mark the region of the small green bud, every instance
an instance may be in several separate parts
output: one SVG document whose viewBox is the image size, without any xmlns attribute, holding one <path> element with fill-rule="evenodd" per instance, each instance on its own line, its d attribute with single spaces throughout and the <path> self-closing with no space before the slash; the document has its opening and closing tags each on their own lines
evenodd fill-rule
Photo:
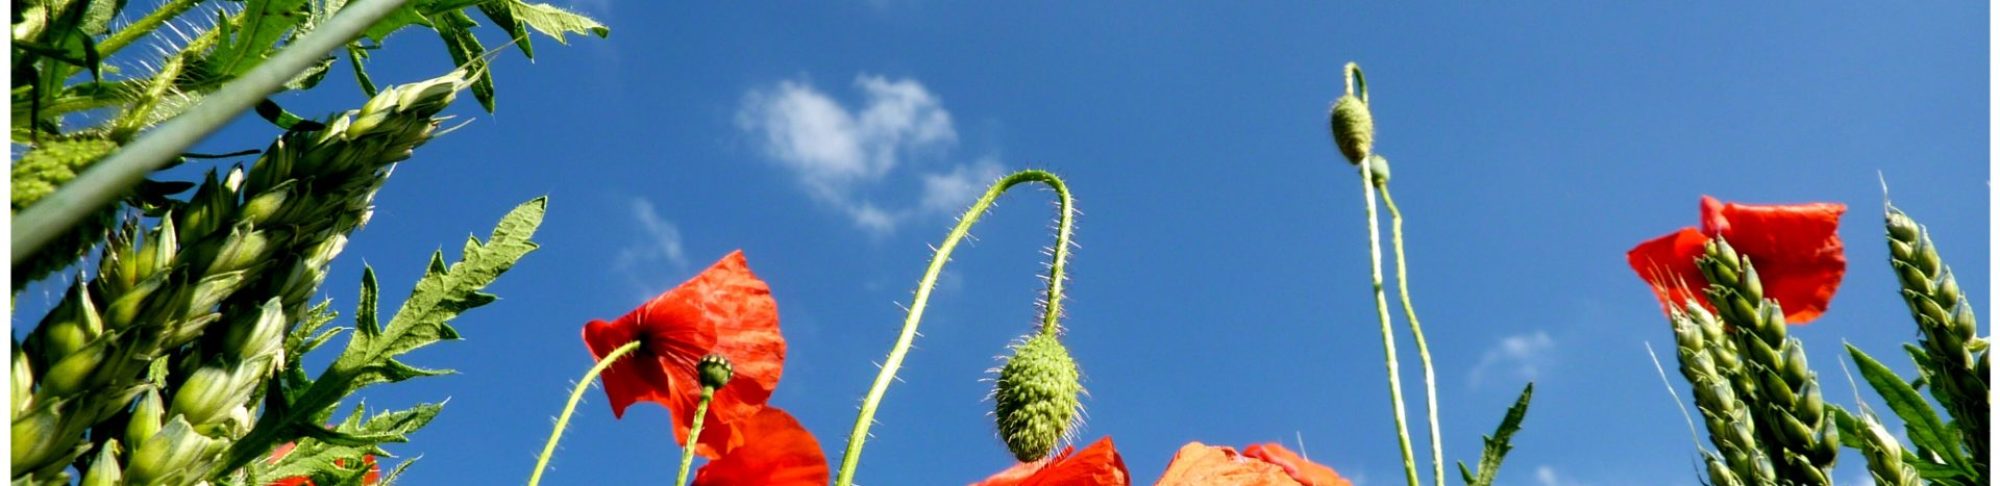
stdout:
<svg viewBox="0 0 2000 486">
<path fill-rule="evenodd" d="M 995 414 L 1000 435 L 1016 458 L 1025 463 L 1048 456 L 1077 419 L 1081 387 L 1077 365 L 1063 345 L 1051 334 L 1041 334 L 1029 338 L 1015 347 L 1015 353 L 1001 368 L 995 384 Z"/>
<path fill-rule="evenodd" d="M 231 408 L 248 401 L 248 395 L 258 383 L 258 370 L 248 364 L 230 367 L 204 366 L 193 372 L 175 393 L 171 409 L 172 413 L 184 416 L 190 424 L 212 424 L 224 418 Z"/>
<path fill-rule="evenodd" d="M 700 384 L 705 388 L 720 389 L 730 381 L 733 375 L 733 369 L 728 359 L 720 354 L 710 354 L 705 356 L 698 362 L 696 369 Z"/>
<path fill-rule="evenodd" d="M 1374 131 L 1372 116 L 1366 103 L 1350 93 L 1341 97 L 1334 104 L 1330 112 L 1330 129 L 1337 146 L 1341 152 L 1351 163 L 1358 164 L 1371 154 Z"/>
<path fill-rule="evenodd" d="M 1812 460 L 1817 464 L 1832 465 L 1836 459 L 1840 445 L 1840 439 L 1837 425 L 1831 420 L 1820 422 L 1816 440 L 1808 451 Z"/>
<path fill-rule="evenodd" d="M 137 251 L 135 257 L 136 277 L 142 279 L 165 272 L 171 267 L 179 250 L 177 234 L 173 222 L 174 218 L 171 210 L 167 215 L 162 217 L 158 227 L 148 233 L 144 248 Z"/>
<path fill-rule="evenodd" d="M 99 449 L 99 453 L 91 463 L 90 467 L 84 474 L 80 486 L 115 486 L 122 485 L 123 476 L 118 459 L 119 443 L 118 439 L 108 439 Z"/>
<path fill-rule="evenodd" d="M 125 431 L 125 441 L 130 444 L 141 444 L 159 432 L 163 425 L 165 415 L 164 402 L 157 389 L 149 389 L 139 397 Z"/>
<path fill-rule="evenodd" d="M 1957 303 L 1962 297 L 1962 293 L 1949 268 L 1942 269 L 1937 279 L 1938 283 L 1932 292 L 1933 299 L 1943 303 Z"/>
<path fill-rule="evenodd" d="M 41 407 L 25 415 L 14 415 L 11 425 L 11 465 L 16 474 L 37 469 L 65 453 L 76 438 L 64 433 L 61 416 L 51 407 Z"/>
<path fill-rule="evenodd" d="M 1886 222 L 1887 231 L 1892 239 L 1906 241 L 1917 239 L 1919 232 L 1918 225 L 1909 216 L 1898 209 L 1891 207 L 1887 209 Z"/>
<path fill-rule="evenodd" d="M 1825 403 L 1816 380 L 1811 380 L 1802 385 L 1799 395 L 1800 401 L 1794 409 L 1797 416 L 1806 423 L 1815 424 L 1821 423 L 1824 415 Z"/>
<path fill-rule="evenodd" d="M 1784 355 L 1783 368 L 1787 383 L 1804 383 L 1812 381 L 1812 374 L 1807 362 L 1807 358 L 1800 340 L 1794 339 L 1788 339 L 1783 346 Z"/>
<path fill-rule="evenodd" d="M 1806 425 L 1793 416 L 1786 414 L 1778 414 L 1780 428 L 1786 441 L 1793 446 L 1808 446 L 1812 444 L 1817 435 L 1812 428 Z"/>
<path fill-rule="evenodd" d="M 1369 163 L 1368 168 L 1372 178 L 1373 184 L 1378 187 L 1385 186 L 1390 181 L 1391 175 L 1390 166 L 1387 159 L 1379 155 L 1371 154 L 1368 158 Z"/>
<path fill-rule="evenodd" d="M 105 361 L 108 354 L 106 348 L 109 340 L 97 340 L 90 346 L 63 357 L 52 366 L 42 379 L 43 392 L 45 396 L 66 397 L 82 391 L 91 385 L 92 379 L 98 369 Z"/>
<path fill-rule="evenodd" d="M 10 385 L 12 394 L 11 398 L 12 416 L 17 416 L 33 405 L 33 386 L 35 382 L 30 361 L 20 345 L 12 346 L 12 359 Z"/>
<path fill-rule="evenodd" d="M 276 216 L 291 196 L 291 180 L 277 187 L 273 188 L 252 198 L 244 205 L 241 215 L 242 220 L 257 225 L 264 225 Z"/>
<path fill-rule="evenodd" d="M 1895 240 L 1890 240 L 1889 244 L 1892 256 L 1892 260 L 1910 260 L 1914 255 L 1914 248 L 1909 244 L 1903 241 Z"/>
<path fill-rule="evenodd" d="M 1782 409 L 1791 410 L 1797 402 L 1796 392 L 1787 385 L 1781 376 L 1771 370 L 1759 367 L 1755 374 L 1759 380 L 1759 384 L 1765 388 L 1767 398 Z"/>
<path fill-rule="evenodd" d="M 231 232 L 221 248 L 207 267 L 206 274 L 215 274 L 248 268 L 263 262 L 276 247 L 268 239 L 265 231 L 261 231 L 249 224 L 238 224 Z"/>
<path fill-rule="evenodd" d="M 193 481 L 186 476 L 200 472 L 190 470 L 201 458 L 217 449 L 218 441 L 197 434 L 191 425 L 181 417 L 173 417 L 162 430 L 134 448 L 125 471 L 131 484 L 174 484 Z"/>
<path fill-rule="evenodd" d="M 284 336 L 286 318 L 280 298 L 274 297 L 269 299 L 261 306 L 258 318 L 247 325 L 240 323 L 231 326 L 225 331 L 224 348 L 227 353 L 239 360 L 246 360 L 258 357 L 275 356 L 282 360 L 282 340 Z"/>
<path fill-rule="evenodd" d="M 59 305 L 45 317 L 33 332 L 38 354 L 45 357 L 60 357 L 78 352 L 101 335 L 104 329 L 104 323 L 88 290 L 85 279 L 79 274 Z"/>
<path fill-rule="evenodd" d="M 1755 267 L 1746 260 L 1742 268 L 1743 272 L 1741 290 L 1740 290 L 1746 299 L 1753 301 L 1764 301 L 1764 290 L 1762 284 Z"/>
</svg>

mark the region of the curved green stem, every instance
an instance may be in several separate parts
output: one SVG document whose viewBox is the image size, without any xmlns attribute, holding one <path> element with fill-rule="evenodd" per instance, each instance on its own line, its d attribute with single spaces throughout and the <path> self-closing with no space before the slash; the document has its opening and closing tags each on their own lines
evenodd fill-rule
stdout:
<svg viewBox="0 0 2000 486">
<path fill-rule="evenodd" d="M 1409 322 L 1422 365 L 1426 390 L 1426 399 L 1435 484 L 1444 486 L 1444 462 L 1441 449 L 1441 435 L 1434 372 L 1425 337 L 1410 296 L 1403 233 L 1403 218 L 1391 195 L 1388 184 L 1379 185 L 1382 199 L 1390 214 L 1392 222 L 1392 239 L 1396 262 L 1397 280 L 1402 307 Z"/>
<path fill-rule="evenodd" d="M 683 448 L 681 460 L 675 485 L 686 485 L 694 454 L 694 448 L 697 443 L 703 428 L 706 412 L 712 400 L 716 388 L 708 386 L 703 386 L 698 404 L 693 416 L 693 420 L 688 437 Z"/>
<path fill-rule="evenodd" d="M 1368 220 L 1370 244 L 1372 288 L 1383 338 L 1390 391 L 1401 452 L 1409 486 L 1416 486 L 1420 484 L 1406 424 L 1405 406 L 1400 382 L 1396 348 L 1391 327 L 1391 319 L 1383 286 L 1379 229 L 1371 164 L 1359 163 Z"/>
<path fill-rule="evenodd" d="M 914 338 L 936 280 L 957 244 L 1000 195 L 1012 187 L 1023 183 L 1038 182 L 1048 186 L 1057 193 L 1059 218 L 1056 243 L 1051 252 L 1052 256 L 1041 333 L 1055 334 L 1060 315 L 1065 266 L 1069 253 L 1073 214 L 1072 197 L 1060 178 L 1046 171 L 1030 169 L 1008 175 L 997 182 L 969 208 L 938 248 L 920 282 L 902 330 L 863 402 L 847 444 L 836 484 L 840 486 L 850 486 L 874 415 L 891 381 L 900 367 Z"/>
<path fill-rule="evenodd" d="M 528 484 L 534 486 L 538 484 L 564 430 L 583 394 L 602 372 L 615 362 L 641 346 L 642 341 L 633 341 L 615 349 L 598 361 L 575 386 L 563 411 L 559 416 L 533 471 Z"/>
</svg>

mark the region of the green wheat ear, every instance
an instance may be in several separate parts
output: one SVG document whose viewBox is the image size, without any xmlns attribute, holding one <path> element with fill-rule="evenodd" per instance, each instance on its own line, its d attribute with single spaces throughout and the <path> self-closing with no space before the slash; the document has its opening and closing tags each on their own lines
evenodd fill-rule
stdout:
<svg viewBox="0 0 2000 486">
<path fill-rule="evenodd" d="M 1078 367 L 1066 349 L 1051 332 L 1029 337 L 1015 348 L 1015 353 L 1000 369 L 994 392 L 996 421 L 1001 436 L 1017 459 L 1023 462 L 1030 462 L 1048 456 L 1078 418 L 1080 386 Z"/>
</svg>

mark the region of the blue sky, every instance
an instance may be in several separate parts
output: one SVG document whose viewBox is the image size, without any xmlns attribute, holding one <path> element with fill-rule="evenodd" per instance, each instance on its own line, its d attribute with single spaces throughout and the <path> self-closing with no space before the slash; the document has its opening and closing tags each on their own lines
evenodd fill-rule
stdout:
<svg viewBox="0 0 2000 486">
<path fill-rule="evenodd" d="M 1087 375 L 1085 441 L 1111 434 L 1139 483 L 1151 482 L 1181 444 L 1283 442 L 1367 485 L 1401 483 L 1371 297 L 1358 180 L 1331 145 L 1325 118 L 1346 61 L 1359 61 L 1369 75 L 1379 152 L 1394 161 L 1395 193 L 1407 214 L 1412 282 L 1436 361 L 1448 460 L 1470 460 L 1525 380 L 1537 382 L 1535 403 L 1499 483 L 1535 485 L 1696 484 L 1695 444 L 1645 351 L 1647 341 L 1671 359 L 1671 337 L 1656 302 L 1623 262 L 1626 248 L 1696 222 L 1701 194 L 1742 202 L 1843 201 L 1850 271 L 1826 318 L 1799 328 L 1830 401 L 1852 406 L 1839 343 L 1852 342 L 1908 374 L 1897 345 L 1915 339 L 1880 241 L 1881 173 L 1899 206 L 1927 224 L 1977 309 L 1990 310 L 1989 233 L 1987 6 L 1979 3 L 1682 6 L 1553 2 L 1420 8 L 1359 5 L 1103 4 L 1044 9 L 897 1 L 720 5 L 592 0 L 575 4 L 613 27 L 610 39 L 537 40 L 535 62 L 507 52 L 496 65 L 500 111 L 487 116 L 467 97 L 453 110 L 471 124 L 418 150 L 381 192 L 373 223 L 355 236 L 324 289 L 338 308 L 351 308 L 362 262 L 375 266 L 391 306 L 408 290 L 431 250 L 486 231 L 508 207 L 544 193 L 552 199 L 539 250 L 491 289 L 503 299 L 457 321 L 467 340 L 427 349 L 409 361 L 461 373 L 375 390 L 370 404 L 392 406 L 451 398 L 444 414 L 396 454 L 423 458 L 407 478 L 413 485 L 523 482 L 571 385 L 591 363 L 577 333 L 590 318 L 614 318 L 738 247 L 774 289 L 791 349 L 784 379 L 773 400 L 813 431 L 836 463 L 859 401 L 894 336 L 930 248 L 991 176 L 1023 168 L 1051 169 L 1069 180 L 1081 210 L 1064 339 Z M 986 372 L 1012 339 L 1032 329 L 1052 214 L 1051 193 L 1027 189 L 1007 195 L 949 267 L 913 353 L 878 416 L 858 478 L 867 485 L 950 484 L 978 480 L 1013 462 L 993 433 Z M 548 479 L 557 485 L 667 482 L 678 458 L 664 408 L 642 406 L 617 421 L 594 390 L 565 438 Z M 372 61 L 378 84 L 430 78 L 450 64 L 436 38 L 404 32 Z M 293 112 L 324 113 L 359 104 L 351 79 L 335 74 L 319 92 L 287 101 Z M 1399 332 L 1414 435 L 1422 436 L 1421 384 L 1408 334 Z M 224 136 L 268 141 L 269 126 L 240 123 Z M 1865 475 L 1851 452 L 1835 476 L 1844 484 Z"/>
</svg>

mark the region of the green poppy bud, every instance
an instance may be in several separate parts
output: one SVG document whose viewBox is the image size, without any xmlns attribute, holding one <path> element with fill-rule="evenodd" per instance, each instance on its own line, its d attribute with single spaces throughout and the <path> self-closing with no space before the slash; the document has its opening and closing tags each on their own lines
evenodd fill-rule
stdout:
<svg viewBox="0 0 2000 486">
<path fill-rule="evenodd" d="M 733 369 L 729 361 L 724 357 L 718 354 L 710 354 L 703 357 L 697 364 L 696 369 L 701 386 L 712 389 L 720 389 L 730 381 L 733 375 Z"/>
<path fill-rule="evenodd" d="M 1369 163 L 1368 168 L 1372 176 L 1373 184 L 1378 187 L 1384 186 L 1389 182 L 1391 173 L 1389 164 L 1387 159 L 1379 155 L 1371 154 L 1368 158 Z"/>
<path fill-rule="evenodd" d="M 1333 106 L 1330 113 L 1330 128 L 1336 144 L 1343 155 L 1352 163 L 1358 164 L 1372 152 L 1372 146 L 1374 129 L 1370 112 L 1366 103 L 1351 94 L 1340 97 Z"/>
<path fill-rule="evenodd" d="M 109 439 L 99 449 L 99 453 L 91 463 L 90 467 L 84 474 L 80 486 L 116 486 L 124 484 L 122 480 L 123 476 L 118 459 L 119 441 L 115 439 Z"/>
<path fill-rule="evenodd" d="M 1000 369 L 994 392 L 995 414 L 1000 435 L 1016 458 L 1023 462 L 1030 462 L 1049 455 L 1078 417 L 1079 395 L 1082 390 L 1077 365 L 1055 335 L 1041 334 L 1029 338 L 1014 348 L 1015 352 Z"/>
</svg>

